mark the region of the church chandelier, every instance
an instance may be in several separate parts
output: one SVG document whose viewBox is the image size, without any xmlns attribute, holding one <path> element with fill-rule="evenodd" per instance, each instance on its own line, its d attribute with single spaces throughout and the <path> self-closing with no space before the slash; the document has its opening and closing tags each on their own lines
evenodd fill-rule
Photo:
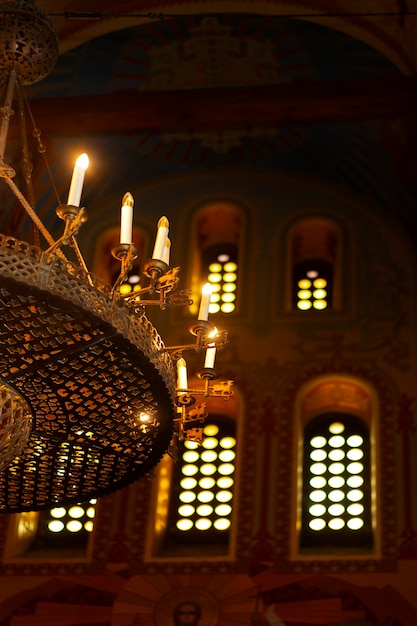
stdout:
<svg viewBox="0 0 417 626">
<path fill-rule="evenodd" d="M 130 193 L 124 194 L 121 210 L 120 243 L 113 247 L 112 254 L 120 263 L 120 274 L 111 287 L 89 271 L 77 243 L 77 233 L 88 217 L 85 208 L 80 206 L 85 172 L 88 162 L 87 155 L 81 155 L 74 167 L 67 202 L 58 206 L 56 212 L 63 222 L 62 236 L 55 240 L 37 215 L 31 185 L 26 119 L 30 110 L 23 88 L 44 78 L 52 69 L 58 57 L 58 40 L 55 28 L 45 13 L 28 0 L 19 0 L 0 4 L 0 73 L 4 94 L 0 132 L 0 176 L 31 218 L 36 231 L 47 243 L 43 247 L 0 234 L 0 513 L 14 513 L 82 502 L 111 493 L 150 473 L 175 441 L 186 439 L 202 441 L 207 397 L 230 398 L 232 381 L 218 381 L 219 373 L 214 367 L 216 352 L 227 344 L 227 333 L 218 331 L 208 319 L 210 296 L 209 284 L 203 288 L 198 318 L 189 325 L 191 344 L 167 347 L 146 314 L 147 307 L 156 306 L 163 310 L 173 306 L 190 305 L 189 292 L 178 290 L 179 268 L 169 266 L 169 224 L 165 216 L 159 220 L 152 258 L 142 268 L 148 285 L 123 297 L 120 286 L 127 276 L 137 255 L 132 236 L 134 200 Z M 5 158 L 10 119 L 15 112 L 15 106 L 22 130 L 22 168 L 28 189 L 24 194 L 15 182 L 15 172 Z M 196 374 L 201 383 L 189 388 L 184 354 L 189 349 L 205 355 L 204 365 Z M 43 148 L 39 133 L 30 114 L 41 153 Z M 76 261 L 67 259 L 69 251 Z"/>
</svg>

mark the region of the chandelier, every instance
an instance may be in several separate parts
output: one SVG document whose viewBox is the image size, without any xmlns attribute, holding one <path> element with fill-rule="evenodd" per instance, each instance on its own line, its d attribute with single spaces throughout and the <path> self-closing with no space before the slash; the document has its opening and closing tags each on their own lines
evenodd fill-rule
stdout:
<svg viewBox="0 0 417 626">
<path fill-rule="evenodd" d="M 26 124 L 28 104 L 22 88 L 43 79 L 52 69 L 58 56 L 58 41 L 55 29 L 46 15 L 30 1 L 20 0 L 0 4 L 0 72 L 4 95 L 0 133 L 0 176 L 33 221 L 37 239 L 43 238 L 47 244 L 22 242 L 10 236 L 0 236 L 0 512 L 11 513 L 85 501 L 116 491 L 149 473 L 176 441 L 184 439 L 202 440 L 207 396 L 230 398 L 232 381 L 217 381 L 219 375 L 214 366 L 216 351 L 227 343 L 227 333 L 218 331 L 208 319 L 210 286 L 203 287 L 198 318 L 188 326 L 192 337 L 189 345 L 167 347 L 145 313 L 148 306 L 167 307 L 190 304 L 189 292 L 178 290 L 179 268 L 169 266 L 169 221 L 164 217 L 159 220 L 152 258 L 143 267 L 146 286 L 123 297 L 120 288 L 138 254 L 132 241 L 133 197 L 127 192 L 122 199 L 120 243 L 113 247 L 112 254 L 120 263 L 120 273 L 114 285 L 108 285 L 89 271 L 77 243 L 77 235 L 88 214 L 80 204 L 88 158 L 84 154 L 76 161 L 66 203 L 58 205 L 56 212 L 63 222 L 62 235 L 55 241 L 37 215 L 31 184 L 31 166 L 27 144 Z M 24 194 L 15 182 L 15 172 L 5 157 L 10 118 L 14 113 L 13 106 L 17 107 L 22 130 Z M 196 374 L 202 385 L 189 390 L 184 353 L 187 349 L 205 354 L 204 365 Z M 45 152 L 36 126 L 34 132 L 41 154 Z"/>
</svg>

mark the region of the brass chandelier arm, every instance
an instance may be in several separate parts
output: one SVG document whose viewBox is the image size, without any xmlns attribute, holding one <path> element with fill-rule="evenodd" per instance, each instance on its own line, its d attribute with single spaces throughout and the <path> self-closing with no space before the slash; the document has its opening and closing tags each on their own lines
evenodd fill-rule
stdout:
<svg viewBox="0 0 417 626">
<path fill-rule="evenodd" d="M 43 224 L 38 216 L 17 186 L 14 182 L 9 176 L 6 175 L 2 177 L 6 183 L 11 189 L 15 196 L 20 202 L 26 211 L 28 215 L 42 234 L 51 247 L 55 245 L 55 241 L 52 237 L 49 232 Z M 65 256 L 61 250 L 57 248 L 57 253 L 62 259 L 67 260 Z"/>
</svg>

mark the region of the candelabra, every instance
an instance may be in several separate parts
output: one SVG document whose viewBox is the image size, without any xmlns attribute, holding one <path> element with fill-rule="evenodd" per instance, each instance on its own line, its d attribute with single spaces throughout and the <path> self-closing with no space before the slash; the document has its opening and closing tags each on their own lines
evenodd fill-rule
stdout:
<svg viewBox="0 0 417 626">
<path fill-rule="evenodd" d="M 15 172 L 5 161 L 5 147 L 15 98 L 19 107 L 19 119 L 24 120 L 27 103 L 22 86 L 41 80 L 52 69 L 58 53 L 56 32 L 47 16 L 34 5 L 23 0 L 0 5 L 0 67 L 5 94 L 0 133 L 0 176 L 22 205 L 47 244 L 46 249 L 0 234 L 0 512 L 16 512 L 84 501 L 120 489 L 151 471 L 169 448 L 173 437 L 201 441 L 206 402 L 197 403 L 196 396 L 230 398 L 232 381 L 217 382 L 218 372 L 214 367 L 215 353 L 227 343 L 227 333 L 217 331 L 208 319 L 210 287 L 203 288 L 198 319 L 188 327 L 194 339 L 190 344 L 167 347 L 146 315 L 147 306 L 157 306 L 163 310 L 173 306 L 188 306 L 191 302 L 189 292 L 178 290 L 179 267 L 170 267 L 169 223 L 165 216 L 159 220 L 152 258 L 142 267 L 148 285 L 123 297 L 120 288 L 138 254 L 132 240 L 134 199 L 129 192 L 124 195 L 121 208 L 120 242 L 112 248 L 112 254 L 120 263 L 120 272 L 113 285 L 108 285 L 89 271 L 77 242 L 78 231 L 87 219 L 86 209 L 80 205 L 88 157 L 84 154 L 76 161 L 66 203 L 59 203 L 56 213 L 64 223 L 62 236 L 55 240 L 38 217 L 34 203 L 21 192 L 14 180 Z M 198 373 L 202 388 L 189 389 L 184 354 L 188 350 L 205 351 L 204 366 Z M 29 189 L 31 168 L 25 122 L 22 126 L 23 169 Z M 40 152 L 46 155 L 36 126 L 34 132 Z M 69 247 L 74 252 L 75 262 L 68 260 Z"/>
</svg>

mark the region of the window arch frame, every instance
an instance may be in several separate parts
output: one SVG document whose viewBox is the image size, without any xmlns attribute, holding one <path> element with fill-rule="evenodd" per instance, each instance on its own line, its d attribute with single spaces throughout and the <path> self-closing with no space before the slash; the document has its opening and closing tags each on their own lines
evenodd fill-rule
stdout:
<svg viewBox="0 0 417 626">
<path fill-rule="evenodd" d="M 337 558 L 342 560 L 357 559 L 381 558 L 382 541 L 381 534 L 381 471 L 378 453 L 380 424 L 380 408 L 377 394 L 373 386 L 367 380 L 348 374 L 329 374 L 315 377 L 300 387 L 295 399 L 294 410 L 294 442 L 292 492 L 290 546 L 290 559 L 294 561 L 315 559 L 324 560 Z M 351 546 L 340 546 L 336 544 L 326 550 L 319 546 L 304 551 L 300 545 L 302 517 L 303 475 L 304 434 L 306 425 L 323 413 L 346 413 L 361 419 L 369 430 L 369 439 L 371 462 L 370 473 L 371 511 L 373 538 L 373 547 L 368 549 L 357 549 Z"/>
<path fill-rule="evenodd" d="M 346 292 L 346 284 L 345 277 L 347 264 L 352 262 L 345 255 L 349 247 L 347 243 L 348 234 L 346 225 L 341 223 L 339 219 L 330 212 L 321 211 L 319 215 L 314 212 L 307 212 L 289 223 L 284 234 L 284 254 L 283 265 L 285 269 L 284 282 L 284 300 L 282 304 L 285 313 L 307 313 L 303 311 L 298 311 L 294 304 L 294 269 L 305 260 L 313 257 L 326 261 L 325 257 L 320 252 L 322 245 L 314 246 L 302 245 L 305 249 L 297 263 L 294 259 L 294 239 L 296 235 L 310 226 L 319 225 L 324 237 L 326 230 L 334 235 L 336 242 L 334 257 L 332 261 L 332 306 L 316 312 L 312 309 L 306 312 L 318 315 L 321 320 L 323 315 L 339 313 L 345 309 Z M 311 321 L 311 314 L 307 318 Z"/>
<path fill-rule="evenodd" d="M 246 233 L 247 216 L 243 205 L 237 199 L 222 197 L 207 199 L 192 208 L 189 231 L 189 240 L 192 244 L 187 265 L 190 267 L 190 274 L 186 281 L 191 287 L 192 294 L 196 296 L 190 308 L 191 315 L 197 314 L 202 287 L 207 280 L 203 265 L 204 254 L 205 250 L 225 244 L 226 248 L 233 245 L 236 249 L 237 277 L 236 304 L 233 313 L 224 313 L 220 312 L 213 314 L 229 318 L 242 313 L 242 285 L 243 275 L 245 271 L 243 250 Z M 223 220 L 215 221 L 214 214 L 221 212 L 223 216 L 225 210 L 230 212 L 229 219 L 233 222 L 234 217 L 238 222 L 235 226 L 235 232 L 231 234 L 232 229 L 227 227 Z M 203 222 L 208 217 L 211 224 L 203 226 Z"/>
<path fill-rule="evenodd" d="M 227 544 L 221 552 L 217 553 L 203 552 L 198 549 L 198 544 L 192 542 L 189 546 L 180 547 L 177 551 L 168 551 L 164 549 L 164 541 L 168 528 L 171 499 L 175 487 L 173 483 L 175 476 L 175 462 L 170 454 L 165 454 L 157 467 L 152 486 L 144 555 L 145 563 L 160 562 L 182 562 L 185 558 L 191 561 L 210 562 L 232 561 L 235 557 L 238 528 L 239 510 L 240 472 L 243 443 L 242 421 L 244 408 L 242 395 L 238 387 L 234 384 L 233 395 L 225 402 L 223 398 L 211 397 L 206 398 L 208 416 L 205 421 L 207 425 L 210 421 L 210 415 L 216 415 L 223 416 L 235 422 L 236 452 L 234 477 L 233 504 L 231 516 L 231 524 Z"/>
</svg>

